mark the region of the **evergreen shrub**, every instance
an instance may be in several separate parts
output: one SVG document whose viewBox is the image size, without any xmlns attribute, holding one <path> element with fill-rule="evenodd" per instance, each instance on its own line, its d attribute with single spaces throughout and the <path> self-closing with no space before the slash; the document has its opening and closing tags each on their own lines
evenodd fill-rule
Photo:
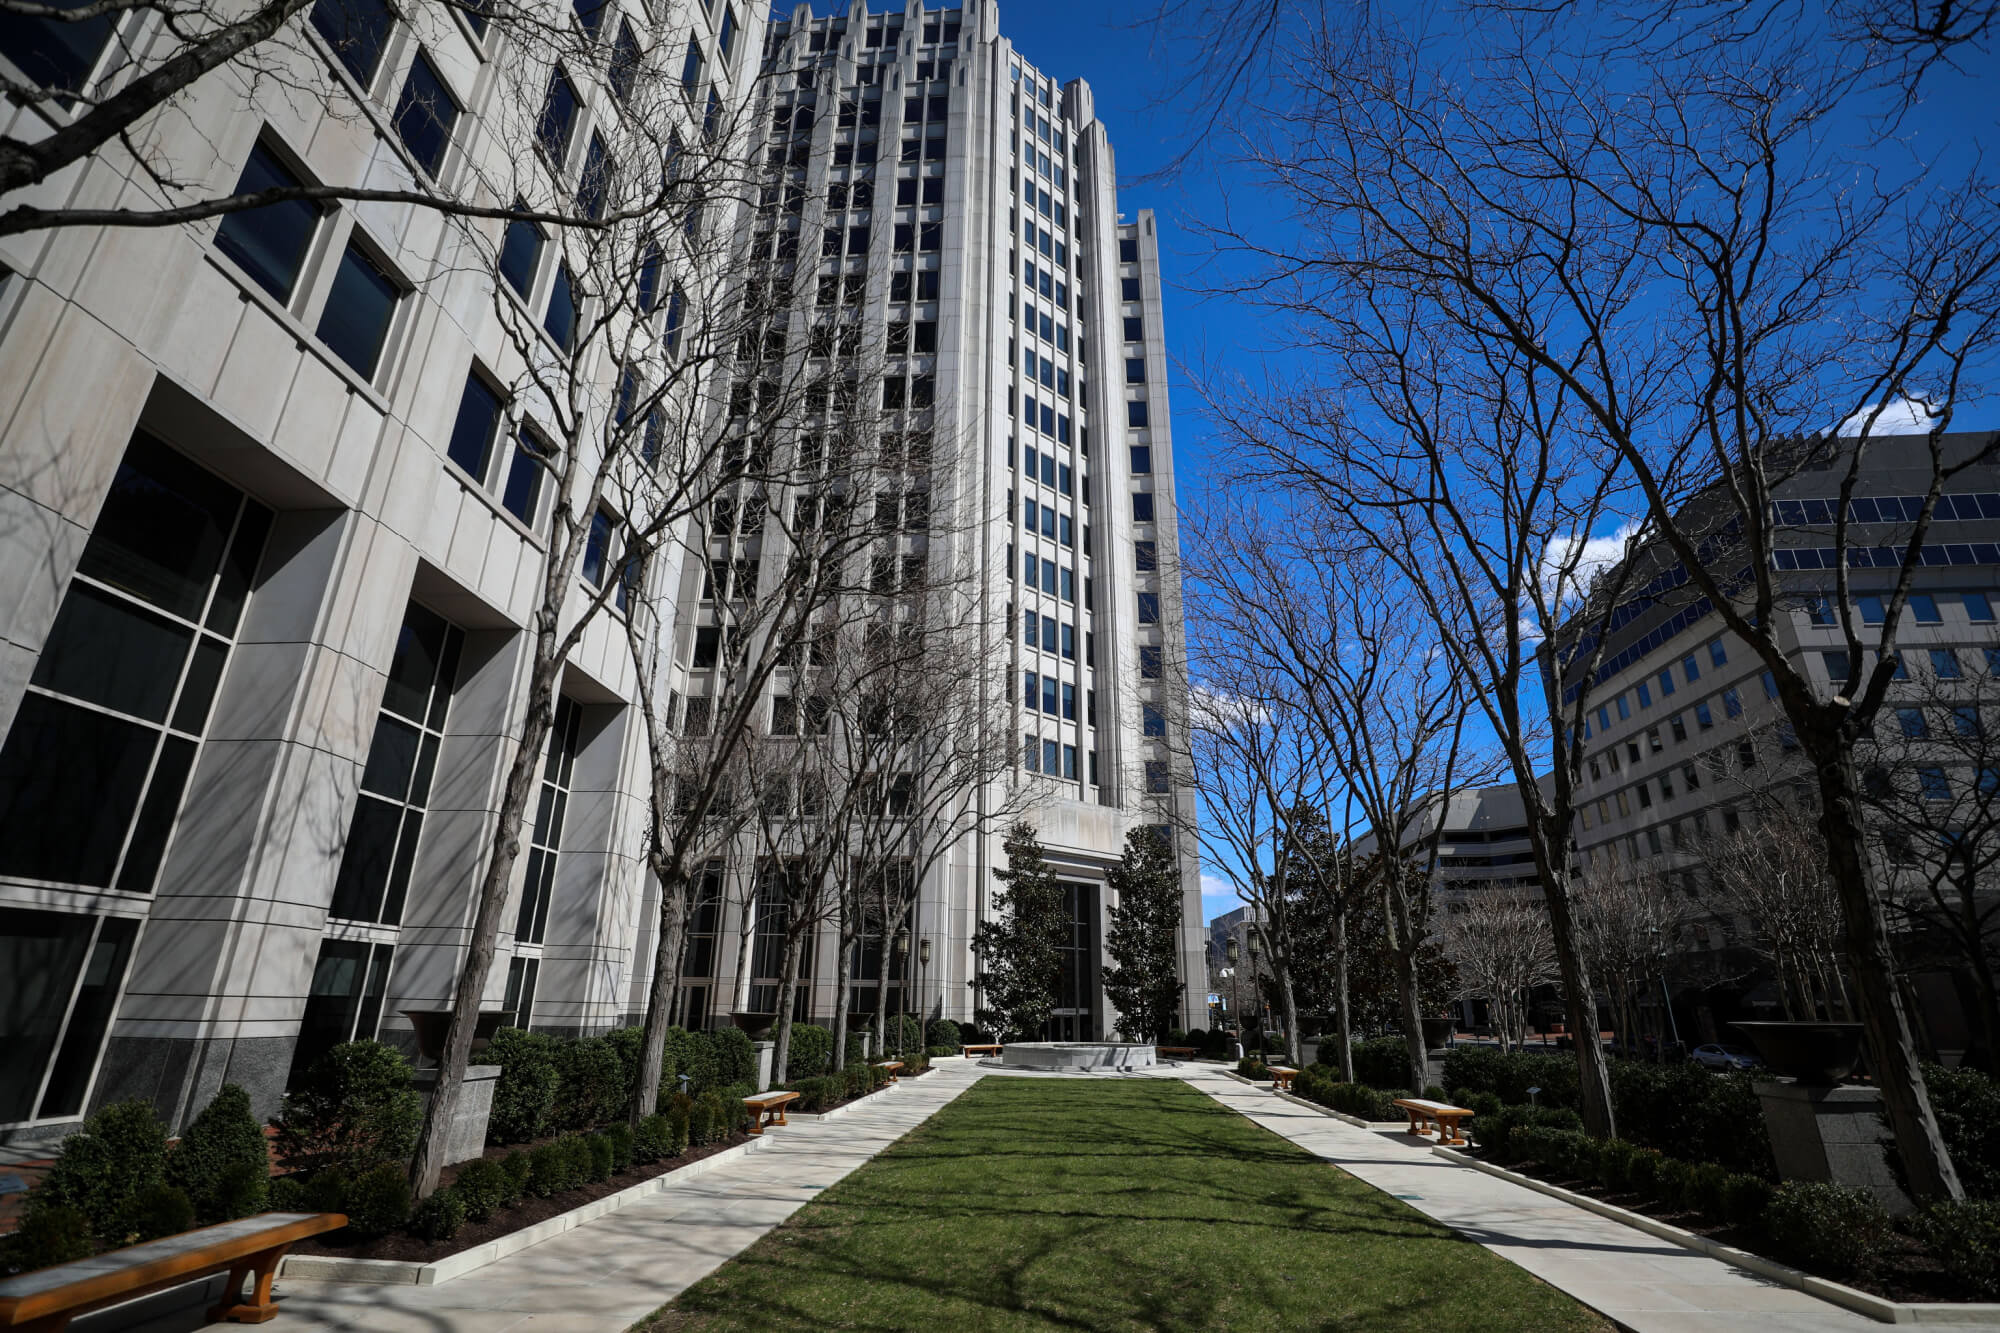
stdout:
<svg viewBox="0 0 2000 1333">
<path fill-rule="evenodd" d="M 30 1218 L 42 1209 L 57 1205 L 77 1209 L 87 1220 L 96 1248 L 115 1248 L 134 1243 L 150 1218 L 141 1215 L 140 1198 L 164 1180 L 167 1154 L 165 1131 L 149 1103 L 134 1100 L 107 1105 L 90 1116 L 81 1130 L 64 1138 L 52 1167 L 40 1185 L 29 1196 L 26 1212 Z M 61 1235 L 62 1228 L 52 1228 L 50 1235 Z"/>
<path fill-rule="evenodd" d="M 468 1218 L 468 1208 L 456 1187 L 442 1187 L 416 1205 L 411 1214 L 408 1226 L 410 1233 L 422 1239 L 436 1241 L 450 1239 L 458 1233 Z"/>
<path fill-rule="evenodd" d="M 0 1237 L 0 1274 L 10 1270 L 30 1271 L 89 1257 L 96 1251 L 90 1219 L 81 1209 L 67 1204 L 53 1203 L 29 1209 L 15 1233 Z"/>
<path fill-rule="evenodd" d="M 268 1194 L 269 1160 L 264 1132 L 251 1111 L 249 1096 L 240 1086 L 226 1083 L 188 1128 L 166 1158 L 165 1179 L 187 1193 L 201 1226 L 233 1220 L 263 1211 Z"/>
<path fill-rule="evenodd" d="M 573 1131 L 589 1131 L 618 1117 L 625 1107 L 625 1070 L 614 1044 L 602 1036 L 555 1042 L 555 1062 L 560 1079 L 552 1128 Z"/>
<path fill-rule="evenodd" d="M 412 1204 L 406 1166 L 383 1161 L 355 1177 L 348 1187 L 345 1210 L 350 1231 L 364 1238 L 384 1235 L 401 1228 L 411 1218 Z"/>
<path fill-rule="evenodd" d="M 384 1043 L 370 1040 L 337 1044 L 310 1066 L 295 1089 L 287 1094 L 277 1121 L 276 1148 L 289 1166 L 314 1172 L 333 1168 L 355 1176 L 380 1163 L 406 1164 L 414 1153 L 422 1124 L 422 1098 L 410 1088 L 411 1068 L 399 1052 Z"/>
<path fill-rule="evenodd" d="M 790 1026 L 789 1044 L 787 1054 L 786 1079 L 791 1080 L 815 1079 L 825 1074 L 830 1070 L 832 1050 L 832 1033 L 826 1028 L 817 1024 L 795 1023 Z"/>
<path fill-rule="evenodd" d="M 952 1020 L 940 1018 L 930 1021 L 926 1034 L 927 1045 L 934 1050 L 939 1047 L 950 1048 L 943 1053 L 957 1056 L 963 1041 L 962 1031 L 959 1024 Z"/>
<path fill-rule="evenodd" d="M 512 1189 L 507 1172 L 500 1162 L 489 1158 L 479 1158 L 465 1163 L 459 1168 L 452 1187 L 466 1218 L 474 1222 L 484 1222 L 507 1203 Z"/>
<path fill-rule="evenodd" d="M 1868 1273 L 1877 1268 L 1892 1232 L 1890 1220 L 1879 1202 L 1866 1190 L 1829 1183 L 1792 1180 L 1778 1185 L 1765 1212 L 1764 1225 L 1779 1259 L 1842 1277 Z"/>
<path fill-rule="evenodd" d="M 635 1136 L 630 1124 L 619 1122 L 608 1126 L 601 1132 L 610 1144 L 613 1173 L 622 1172 L 630 1168 L 634 1161 Z"/>
<path fill-rule="evenodd" d="M 2000 1300 L 2000 1202 L 1989 1200 L 1972 1200 L 1934 1205 L 1924 1210 L 1916 1219 L 1915 1233 L 1953 1276 L 1963 1282 L 1982 1300 Z"/>
<path fill-rule="evenodd" d="M 498 1030 L 481 1057 L 483 1063 L 500 1066 L 501 1072 L 495 1084 L 489 1118 L 488 1143 L 505 1144 L 532 1140 L 545 1134 L 551 1125 L 562 1080 L 556 1061 L 556 1042 L 550 1037 L 515 1028 Z"/>
<path fill-rule="evenodd" d="M 508 1207 L 528 1196 L 532 1170 L 531 1154 L 517 1150 L 509 1153 L 501 1161 L 501 1167 L 506 1176 L 507 1186 L 503 1202 Z"/>
</svg>

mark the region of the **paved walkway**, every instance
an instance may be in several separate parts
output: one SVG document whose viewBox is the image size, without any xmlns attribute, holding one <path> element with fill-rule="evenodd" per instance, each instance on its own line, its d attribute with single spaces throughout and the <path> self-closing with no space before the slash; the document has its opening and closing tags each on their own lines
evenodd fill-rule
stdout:
<svg viewBox="0 0 2000 1333">
<path fill-rule="evenodd" d="M 1366 1131 L 1228 1078 L 1215 1066 L 1185 1066 L 1174 1072 L 1230 1108 L 1474 1240 L 1637 1333 L 1738 1333 L 1742 1330 L 1847 1333 L 1884 1329 L 1881 1323 L 1526 1188 L 1431 1155 L 1429 1142 L 1412 1139 L 1406 1132 Z"/>
<path fill-rule="evenodd" d="M 282 1279 L 276 1285 L 282 1313 L 262 1327 L 283 1333 L 619 1333 L 669 1301 L 922 1122 L 976 1081 L 983 1071 L 963 1060 L 944 1060 L 929 1075 L 900 1083 L 873 1102 L 827 1121 L 801 1121 L 770 1132 L 773 1141 L 729 1168 L 704 1174 L 446 1284 L 431 1286 L 354 1284 Z M 176 1333 L 201 1326 L 196 1310 L 180 1310 L 125 1333 Z M 74 1333 L 90 1333 L 90 1324 L 78 1320 Z"/>
<path fill-rule="evenodd" d="M 277 1284 L 283 1312 L 267 1326 L 279 1333 L 620 1333 L 737 1254 L 820 1192 L 861 1166 L 993 1069 L 951 1059 L 864 1108 L 825 1122 L 796 1121 L 735 1167 L 696 1178 L 452 1282 L 431 1287 L 346 1284 L 287 1279 Z M 1883 1327 L 1874 1321 L 1517 1185 L 1439 1159 L 1407 1135 L 1362 1130 L 1226 1077 L 1216 1065 L 1186 1065 L 1132 1077 L 1179 1077 L 1252 1120 L 1440 1221 L 1639 1333 L 1858 1333 Z M 144 1325 L 78 1320 L 75 1333 L 116 1326 L 124 1333 L 186 1333 L 201 1326 L 199 1310 L 214 1297 L 209 1293 Z"/>
</svg>

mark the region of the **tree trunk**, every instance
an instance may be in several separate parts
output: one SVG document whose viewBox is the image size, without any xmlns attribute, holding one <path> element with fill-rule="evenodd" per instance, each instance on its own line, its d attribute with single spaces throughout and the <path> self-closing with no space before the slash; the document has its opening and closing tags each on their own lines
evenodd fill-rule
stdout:
<svg viewBox="0 0 2000 1333">
<path fill-rule="evenodd" d="M 1288 959 L 1274 957 L 1274 971 L 1280 994 L 1282 1017 L 1286 1031 L 1286 1047 L 1287 1063 L 1294 1068 L 1301 1067 L 1302 1047 L 1300 1043 L 1297 1018 L 1297 1009 L 1291 969 Z"/>
<path fill-rule="evenodd" d="M 836 934 L 839 951 L 836 973 L 837 990 L 833 1023 L 832 1069 L 837 1072 L 845 1070 L 847 1037 L 851 1004 L 850 999 L 855 932 L 854 915 L 847 894 L 841 894 L 837 906 Z"/>
<path fill-rule="evenodd" d="M 552 726 L 557 673 L 553 630 L 537 631 L 536 666 L 532 672 L 521 738 L 510 761 L 465 960 L 458 977 L 437 1080 L 410 1173 L 411 1190 L 419 1198 L 428 1197 L 438 1186 L 483 998 L 496 950 L 497 938 L 515 864 L 520 854 L 521 834 L 542 761 L 542 747 Z"/>
<path fill-rule="evenodd" d="M 772 1033 L 776 1043 L 773 1055 L 773 1084 L 782 1084 L 788 1080 L 788 1064 L 792 1022 L 802 945 L 802 928 L 790 920 L 789 910 L 781 961 L 776 1017 Z"/>
<path fill-rule="evenodd" d="M 671 1021 L 673 1005 L 677 999 L 687 916 L 685 877 L 679 873 L 677 865 L 656 865 L 654 874 L 660 885 L 660 919 L 652 979 L 642 1031 L 642 1056 L 639 1078 L 629 1113 L 629 1122 L 635 1131 L 641 1121 L 656 1112 L 659 1087 L 662 1077 L 665 1033 Z"/>
<path fill-rule="evenodd" d="M 1807 736 L 1801 727 L 1801 743 L 1815 760 L 1821 801 L 1821 828 L 1842 913 L 1846 952 L 1854 978 L 1872 1077 L 1883 1092 L 1885 1109 L 1913 1195 L 1919 1204 L 1963 1199 L 1963 1190 L 1948 1153 L 1927 1094 L 1902 996 L 1896 982 L 1896 969 L 1880 895 L 1876 892 L 1864 839 L 1859 790 L 1851 752 L 1837 732 Z"/>
<path fill-rule="evenodd" d="M 1344 908 L 1334 914 L 1335 1000 L 1341 1082 L 1352 1083 L 1354 1079 L 1348 969 L 1348 954 L 1346 913 Z"/>
<path fill-rule="evenodd" d="M 1409 1068 L 1408 1084 L 1414 1096 L 1421 1096 L 1428 1075 L 1427 1050 L 1423 1037 L 1421 1004 L 1414 956 L 1423 941 L 1413 938 L 1415 932 L 1406 891 L 1393 881 L 1385 889 L 1385 909 L 1388 915 L 1390 950 L 1395 973 Z M 1392 869 L 1386 877 L 1392 881 L 1404 872 Z"/>
<path fill-rule="evenodd" d="M 1564 989 L 1566 1018 L 1574 1041 L 1579 1071 L 1581 1115 L 1587 1131 L 1597 1138 L 1616 1137 L 1616 1118 L 1609 1087 L 1608 1071 L 1598 1035 L 1599 1015 L 1587 965 L 1576 945 L 1576 931 L 1567 869 L 1549 863 L 1548 850 L 1567 846 L 1560 831 L 1546 826 L 1534 849 L 1545 889 L 1544 900 L 1550 919 L 1559 975 Z"/>
</svg>

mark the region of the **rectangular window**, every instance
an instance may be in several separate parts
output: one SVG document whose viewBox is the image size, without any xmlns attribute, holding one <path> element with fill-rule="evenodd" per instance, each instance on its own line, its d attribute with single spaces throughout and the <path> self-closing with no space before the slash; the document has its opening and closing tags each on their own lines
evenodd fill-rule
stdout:
<svg viewBox="0 0 2000 1333">
<path fill-rule="evenodd" d="M 1743 712 L 1740 696 L 1735 688 L 1725 690 L 1721 695 L 1726 716 L 1733 719 L 1741 717 Z"/>
<path fill-rule="evenodd" d="M 537 145 L 560 170 L 566 162 L 571 137 L 579 111 L 579 101 L 575 88 L 559 68 L 552 72 L 538 120 L 536 138 Z"/>
<path fill-rule="evenodd" d="M 544 461 L 551 456 L 551 451 L 531 429 L 524 425 L 519 430 L 502 498 L 503 507 L 530 528 L 535 527 L 540 493 L 545 470 Z"/>
<path fill-rule="evenodd" d="M 1160 679 L 1163 674 L 1163 649 L 1157 646 L 1141 646 L 1139 652 L 1140 674 L 1142 679 Z"/>
<path fill-rule="evenodd" d="M 522 943 L 540 944 L 544 937 L 577 753 L 582 708 L 567 696 L 559 696 L 554 721 L 547 738 L 539 796 L 527 857 L 527 868 L 516 925 L 516 937 Z"/>
<path fill-rule="evenodd" d="M 681 74 L 681 83 L 684 93 L 691 96 L 695 93 L 701 80 L 704 58 L 697 37 L 689 36 Z"/>
<path fill-rule="evenodd" d="M 0 756 L 0 876 L 149 894 L 168 846 L 183 794 L 269 530 L 271 514 L 181 455 L 143 433 L 135 436 L 114 477 L 30 678 Z"/>
<path fill-rule="evenodd" d="M 1695 712 L 1699 729 L 1704 731 L 1713 728 L 1713 720 L 1709 704 L 1705 701 L 1696 705 Z"/>
<path fill-rule="evenodd" d="M 83 1109 L 97 1070 L 102 1046 L 124 978 L 139 923 L 129 919 L 0 907 L 0 975 L 9 979 L 8 1003 L 0 1008 L 0 1123 L 15 1123 L 74 1115 Z"/>
<path fill-rule="evenodd" d="M 1961 665 L 1955 651 L 1950 649 L 1930 649 L 1929 653 L 1933 675 L 1940 680 L 1953 680 L 1962 678 Z"/>
<path fill-rule="evenodd" d="M 272 297 L 283 303 L 290 300 L 321 212 L 315 204 L 304 200 L 292 200 L 227 214 L 217 230 L 216 246 Z M 252 149 L 234 189 L 236 194 L 249 194 L 276 188 L 298 188 L 304 183 L 261 141 Z"/>
<path fill-rule="evenodd" d="M 1137 385 L 1146 383 L 1146 364 L 1144 358 L 1126 358 L 1125 363 L 1125 382 L 1129 385 Z"/>
<path fill-rule="evenodd" d="M 482 486 L 486 481 L 493 448 L 499 433 L 504 407 L 501 397 L 478 372 L 468 374 L 448 448 L 448 458 Z"/>
<path fill-rule="evenodd" d="M 584 214 L 594 220 L 602 220 L 608 204 L 614 172 L 607 145 L 601 135 L 592 133 L 578 188 L 578 205 Z"/>
<path fill-rule="evenodd" d="M 602 587 L 611 554 L 611 546 L 614 523 L 612 516 L 606 509 L 599 508 L 592 516 L 580 569 L 582 578 L 593 587 Z"/>
<path fill-rule="evenodd" d="M 1697 661 L 1691 654 L 1683 658 L 1682 667 L 1686 683 L 1691 684 L 1700 679 L 1701 673 Z"/>
<path fill-rule="evenodd" d="M 1933 625 L 1942 623 L 1941 612 L 1935 597 L 1929 594 L 1913 593 L 1909 595 L 1909 603 L 1917 624 Z"/>
<path fill-rule="evenodd" d="M 378 1029 L 387 976 L 394 959 L 391 945 L 327 939 L 319 947 L 290 1068 L 288 1085 L 297 1083 L 298 1078 L 333 1047 L 350 1041 L 374 1039 Z"/>
<path fill-rule="evenodd" d="M 1880 625 L 1884 623 L 1885 615 L 1885 600 L 1879 596 L 1868 595 L 1857 598 L 1857 603 L 1862 615 L 1863 623 L 1867 625 Z"/>
<path fill-rule="evenodd" d="M 1926 739 L 1929 735 L 1929 729 L 1925 713 L 1920 707 L 1898 707 L 1895 712 L 1900 732 L 1905 737 L 1915 739 Z"/>
<path fill-rule="evenodd" d="M 51 91 L 78 92 L 84 87 L 100 56 L 122 11 L 115 10 L 76 22 L 11 14 L 0 15 L 0 49 L 31 82 Z M 74 9 L 82 7 L 83 0 L 58 0 L 59 8 Z"/>
<path fill-rule="evenodd" d="M 1708 646 L 1710 661 L 1713 666 L 1720 667 L 1727 664 L 1726 650 L 1722 640 L 1717 639 L 1710 642 Z"/>
<path fill-rule="evenodd" d="M 1024 672 L 1024 706 L 1031 711 L 1039 708 L 1040 692 L 1039 675 L 1034 672 Z"/>
<path fill-rule="evenodd" d="M 409 604 L 397 639 L 342 858 L 329 914 L 340 919 L 399 925 L 435 770 L 462 645 L 462 634 L 441 617 L 414 602 Z"/>
<path fill-rule="evenodd" d="M 1149 592 L 1142 592 L 1137 595 L 1137 604 L 1138 624 L 1157 624 L 1159 620 L 1159 597 L 1157 593 Z"/>
<path fill-rule="evenodd" d="M 538 981 L 540 959 L 531 957 L 516 957 L 510 959 L 502 1009 L 508 1016 L 507 1024 L 526 1030 L 531 1027 Z"/>
<path fill-rule="evenodd" d="M 643 59 L 643 51 L 635 32 L 629 22 L 621 19 L 608 70 L 608 80 L 614 95 L 621 104 L 629 103 Z"/>
<path fill-rule="evenodd" d="M 1144 764 L 1144 774 L 1145 788 L 1148 794 L 1164 794 L 1170 792 L 1170 778 L 1168 763 L 1162 760 L 1146 760 Z"/>
<path fill-rule="evenodd" d="M 574 351 L 578 312 L 574 287 L 566 261 L 560 261 L 551 287 L 549 299 L 542 327 L 564 352 Z"/>
<path fill-rule="evenodd" d="M 394 118 L 394 124 L 399 138 L 425 173 L 436 180 L 446 156 L 461 109 L 426 54 L 418 52 L 399 99 Z"/>
<path fill-rule="evenodd" d="M 1143 319 L 1139 317 L 1126 317 L 1122 320 L 1124 341 L 1135 342 L 1142 341 L 1144 336 Z"/>
<path fill-rule="evenodd" d="M 500 275 L 523 300 L 529 297 L 545 237 L 537 227 L 528 221 L 516 219 L 508 223 L 504 233 L 498 264 Z M 525 204 L 517 199 L 515 208 L 525 208 Z"/>
<path fill-rule="evenodd" d="M 1076 714 L 1076 695 L 1074 683 L 1063 683 L 1061 687 L 1061 715 L 1066 720 L 1075 720 Z"/>
<path fill-rule="evenodd" d="M 1969 592 L 1961 595 L 1961 600 L 1970 621 L 1974 623 L 1993 623 L 1995 619 L 1991 598 L 1986 594 L 1978 592 Z"/>
<path fill-rule="evenodd" d="M 733 57 L 733 45 L 738 29 L 737 19 L 733 6 L 725 6 L 723 16 L 718 35 L 718 49 L 721 57 L 725 62 Z"/>
<path fill-rule="evenodd" d="M 1060 772 L 1060 743 L 1053 740 L 1043 741 L 1043 772 L 1049 776 L 1057 776 Z"/>
<path fill-rule="evenodd" d="M 1150 492 L 1134 492 L 1132 497 L 1133 509 L 1134 522 L 1154 522 L 1154 495 Z"/>
<path fill-rule="evenodd" d="M 1951 786 L 1944 769 L 1940 767 L 1923 767 L 1918 769 L 1919 784 L 1923 799 L 1927 801 L 1949 801 L 1951 797 Z"/>
<path fill-rule="evenodd" d="M 1630 714 L 1630 706 L 1627 698 L 1622 692 L 1614 701 L 1619 720 L 1629 720 Z"/>
<path fill-rule="evenodd" d="M 332 49 L 335 55 L 364 91 L 369 88 L 378 69 L 395 18 L 385 0 L 316 0 L 311 17 L 313 27 Z"/>
<path fill-rule="evenodd" d="M 1135 567 L 1138 572 L 1155 572 L 1158 566 L 1157 551 L 1157 542 L 1150 540 L 1134 542 Z"/>
<path fill-rule="evenodd" d="M 1676 686 L 1670 669 L 1659 672 L 1658 680 L 1662 697 L 1672 696 L 1676 691 Z"/>
<path fill-rule="evenodd" d="M 1649 684 L 1642 681 L 1637 684 L 1636 693 L 1638 704 L 1641 709 L 1651 708 L 1652 698 Z"/>
<path fill-rule="evenodd" d="M 328 348 L 366 380 L 373 381 L 402 292 L 393 279 L 355 242 L 350 241 L 344 252 L 316 331 Z"/>
</svg>

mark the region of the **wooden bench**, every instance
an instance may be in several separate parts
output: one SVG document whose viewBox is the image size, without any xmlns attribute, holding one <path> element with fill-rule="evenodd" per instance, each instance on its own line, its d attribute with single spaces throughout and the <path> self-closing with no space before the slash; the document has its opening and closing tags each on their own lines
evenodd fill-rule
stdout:
<svg viewBox="0 0 2000 1333">
<path fill-rule="evenodd" d="M 271 1299 L 271 1286 L 281 1259 L 296 1241 L 346 1226 L 345 1215 L 326 1213 L 268 1213 L 164 1238 L 0 1280 L 0 1328 L 30 1330 L 34 1333 L 61 1333 L 75 1316 L 219 1273 L 229 1274 L 219 1303 L 207 1312 L 208 1319 L 259 1324 L 276 1316 L 280 1309 Z M 253 1296 L 248 1302 L 242 1300 L 244 1280 L 254 1276 Z"/>
<path fill-rule="evenodd" d="M 1002 1053 L 1003 1046 L 1000 1042 L 991 1044 L 968 1044 L 962 1046 L 962 1054 L 968 1059 L 976 1053 L 982 1053 L 996 1057 Z"/>
<path fill-rule="evenodd" d="M 773 1091 L 747 1096 L 741 1100 L 753 1112 L 753 1123 L 749 1133 L 759 1136 L 767 1126 L 788 1126 L 787 1108 L 790 1103 L 799 1099 L 800 1094 L 793 1091 Z"/>
<path fill-rule="evenodd" d="M 1294 1068 L 1274 1065 L 1267 1065 L 1267 1072 L 1272 1076 L 1275 1089 L 1279 1091 L 1289 1091 L 1293 1081 L 1300 1071 Z"/>
<path fill-rule="evenodd" d="M 1191 1059 L 1196 1056 L 1196 1048 L 1189 1046 L 1156 1046 L 1157 1055 Z"/>
<path fill-rule="evenodd" d="M 897 1060 L 886 1061 L 877 1062 L 875 1067 L 882 1069 L 888 1073 L 888 1082 L 895 1083 L 899 1081 L 898 1073 L 905 1068 L 904 1062 Z"/>
<path fill-rule="evenodd" d="M 1409 1119 L 1409 1134 L 1428 1137 L 1427 1125 L 1435 1129 L 1439 1143 L 1449 1146 L 1464 1146 L 1466 1141 L 1460 1129 L 1461 1123 L 1475 1114 L 1471 1110 L 1424 1099 L 1396 1099 L 1393 1104 L 1402 1109 Z"/>
</svg>

